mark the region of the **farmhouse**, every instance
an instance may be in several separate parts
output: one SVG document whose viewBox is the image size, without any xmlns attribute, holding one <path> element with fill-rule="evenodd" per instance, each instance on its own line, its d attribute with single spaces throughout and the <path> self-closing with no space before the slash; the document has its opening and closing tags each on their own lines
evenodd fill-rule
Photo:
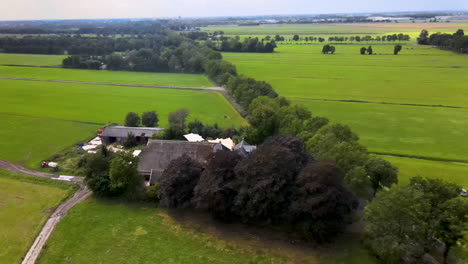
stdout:
<svg viewBox="0 0 468 264">
<path fill-rule="evenodd" d="M 137 144 L 141 145 L 145 145 L 152 136 L 164 129 L 162 128 L 140 127 L 109 126 L 105 128 L 101 135 L 101 139 L 103 144 L 109 145 L 115 143 L 123 144 L 127 138 L 130 133 L 136 136 Z"/>
<path fill-rule="evenodd" d="M 167 167 L 171 161 L 184 155 L 185 154 L 204 165 L 207 161 L 212 153 L 219 151 L 230 151 L 220 143 L 198 142 L 179 141 L 169 140 L 149 140 L 149 141 L 145 149 L 140 155 L 140 159 L 138 167 L 139 172 L 149 183 L 151 185 L 158 181 L 162 173 Z"/>
</svg>

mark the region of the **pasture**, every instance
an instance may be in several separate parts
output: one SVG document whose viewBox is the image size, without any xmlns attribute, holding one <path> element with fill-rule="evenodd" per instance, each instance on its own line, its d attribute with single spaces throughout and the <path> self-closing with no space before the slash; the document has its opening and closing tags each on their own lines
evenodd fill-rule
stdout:
<svg viewBox="0 0 468 264">
<path fill-rule="evenodd" d="M 338 242 L 338 248 L 317 250 L 310 247 L 306 249 L 283 241 L 269 240 L 265 241 L 242 228 L 229 225 L 215 224 L 211 222 L 199 222 L 200 217 L 191 214 L 185 217 L 172 214 L 162 209 L 144 206 L 101 201 L 91 198 L 74 207 L 65 218 L 57 226 L 39 260 L 38 264 L 71 263 L 124 263 L 129 264 L 162 263 L 309 263 L 337 264 L 346 262 L 351 264 L 356 263 L 370 264 L 377 262 L 355 241 L 347 241 L 346 249 L 342 248 L 344 242 Z"/>
<path fill-rule="evenodd" d="M 8 80 L 0 80 L 0 90 L 3 95 L 0 99 L 0 113 L 49 118 L 74 121 L 102 123 L 123 123 L 125 116 L 128 112 L 140 113 L 151 110 L 157 110 L 160 120 L 160 126 L 166 126 L 168 113 L 184 108 L 190 110 L 190 119 L 196 118 L 208 124 L 218 123 L 222 127 L 245 124 L 244 120 L 220 93 L 208 91 L 185 90 L 135 87 L 65 83 L 55 83 L 32 81 Z"/>
<path fill-rule="evenodd" d="M 48 158 L 54 154 L 74 144 L 85 140 L 95 136 L 97 129 L 101 126 L 97 125 L 87 124 L 77 122 L 61 120 L 43 117 L 33 117 L 0 113 L 0 121 L 2 124 L 2 129 L 0 129 L 0 159 L 16 163 L 20 163 L 26 166 L 34 169 L 38 168 L 41 161 Z"/>
<path fill-rule="evenodd" d="M 62 60 L 68 56 L 62 55 L 50 55 L 28 54 L 14 54 L 0 53 L 0 65 L 18 65 L 41 66 L 58 66 L 62 64 Z"/>
<path fill-rule="evenodd" d="M 270 83 L 279 94 L 308 107 L 314 114 L 328 117 L 332 120 L 350 125 L 359 135 L 370 151 L 383 153 L 418 156 L 446 159 L 468 160 L 468 147 L 460 142 L 466 142 L 465 136 L 468 132 L 468 85 L 468 63 L 467 56 L 431 48 L 412 45 L 406 45 L 398 56 L 392 55 L 393 45 L 374 45 L 373 50 L 380 55 L 359 55 L 360 45 L 336 45 L 337 54 L 321 55 L 321 46 L 313 45 L 282 45 L 272 54 L 223 53 L 224 57 L 236 65 L 240 73 Z M 382 102 L 400 104 L 439 105 L 462 107 L 458 109 L 437 107 L 378 104 Z M 373 103 L 350 103 L 312 100 L 310 99 L 347 100 L 369 101 Z"/>
<path fill-rule="evenodd" d="M 410 178 L 418 176 L 430 178 L 436 178 L 457 184 L 466 189 L 468 188 L 468 164 L 460 163 L 440 162 L 436 161 L 420 160 L 408 158 L 392 157 L 381 157 L 389 161 L 399 169 L 398 179 L 400 184 L 408 184 L 410 179 Z"/>
<path fill-rule="evenodd" d="M 68 197 L 73 192 L 73 186 L 65 183 L 44 179 L 38 179 L 11 173 L 6 171 L 0 170 L 0 188 L 2 191 L 0 197 L 0 232 L 0 263 L 21 263 L 22 257 L 24 256 L 45 222 L 54 209 L 60 202 Z"/>
<path fill-rule="evenodd" d="M 156 110 L 160 119 L 159 126 L 166 126 L 168 113 L 186 107 L 190 112 L 189 121 L 197 118 L 205 123 L 210 124 L 218 123 L 221 127 L 236 126 L 247 123 L 219 92 L 187 90 L 178 90 L 151 88 L 97 85 L 10 80 L 0 80 L 0 121 L 6 129 L 0 129 L 0 159 L 20 163 L 34 169 L 40 161 L 76 143 L 81 142 L 94 136 L 98 128 L 107 123 L 118 123 L 123 124 L 125 115 L 131 111 L 140 113 L 151 110 Z"/>
<path fill-rule="evenodd" d="M 9 77 L 30 78 L 75 81 L 101 82 L 112 83 L 141 84 L 172 86 L 205 87 L 213 86 L 205 76 L 197 74 L 158 73 L 133 72 L 115 71 L 80 70 L 76 69 L 50 68 L 13 67 L 5 66 L 0 66 L 0 77 Z"/>
</svg>

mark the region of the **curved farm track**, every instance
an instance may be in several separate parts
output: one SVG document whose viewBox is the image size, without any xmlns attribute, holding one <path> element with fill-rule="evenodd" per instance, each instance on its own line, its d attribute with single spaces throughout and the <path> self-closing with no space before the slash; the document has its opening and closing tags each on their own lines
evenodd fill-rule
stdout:
<svg viewBox="0 0 468 264">
<path fill-rule="evenodd" d="M 79 185 L 79 190 L 70 198 L 58 206 L 49 218 L 25 256 L 21 264 L 33 264 L 35 263 L 50 235 L 58 223 L 68 212 L 72 207 L 89 197 L 92 193 L 80 179 L 75 178 L 71 181 Z M 58 180 L 57 175 L 53 174 L 34 171 L 25 168 L 19 165 L 11 163 L 6 161 L 0 160 L 0 168 L 11 172 L 24 174 L 29 176 L 36 177 L 54 179 Z"/>
</svg>

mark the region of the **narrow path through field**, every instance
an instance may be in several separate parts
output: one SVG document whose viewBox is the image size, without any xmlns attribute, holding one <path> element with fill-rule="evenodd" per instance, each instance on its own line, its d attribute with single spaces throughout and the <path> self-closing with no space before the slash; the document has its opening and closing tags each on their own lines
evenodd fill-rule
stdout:
<svg viewBox="0 0 468 264">
<path fill-rule="evenodd" d="M 336 99 L 313 98 L 295 97 L 287 97 L 287 98 L 304 100 L 321 101 L 337 102 L 356 103 L 376 104 L 395 105 L 407 106 L 428 107 L 448 108 L 463 109 L 468 109 L 468 107 L 462 106 L 437 105 L 423 104 L 404 103 L 384 102 L 369 101 L 357 100 Z"/>
<path fill-rule="evenodd" d="M 155 88 L 172 89 L 195 90 L 221 91 L 224 91 L 225 89 L 221 87 L 200 87 L 178 86 L 156 85 L 134 84 L 118 83 L 96 82 L 84 81 L 62 80 L 45 79 L 31 78 L 9 77 L 0 77 L 0 79 L 16 80 L 37 81 L 53 82 L 70 83 L 84 84 L 103 85 L 119 86 L 138 87 Z"/>
<path fill-rule="evenodd" d="M 80 178 L 75 177 L 71 181 L 79 185 L 79 190 L 71 197 L 57 207 L 53 213 L 48 219 L 46 223 L 30 248 L 22 262 L 22 264 L 33 264 L 35 263 L 47 240 L 57 224 L 67 213 L 71 208 L 91 195 L 92 192 L 87 188 Z M 34 177 L 46 178 L 60 180 L 55 174 L 46 173 L 29 170 L 23 167 L 6 161 L 0 160 L 0 168 L 6 170 L 16 173 L 19 173 Z"/>
</svg>

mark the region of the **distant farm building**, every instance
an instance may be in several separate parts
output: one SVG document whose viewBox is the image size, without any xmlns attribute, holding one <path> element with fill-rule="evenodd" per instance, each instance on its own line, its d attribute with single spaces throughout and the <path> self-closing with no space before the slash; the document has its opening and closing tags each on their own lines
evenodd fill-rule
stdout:
<svg viewBox="0 0 468 264">
<path fill-rule="evenodd" d="M 179 158 L 185 154 L 203 165 L 205 165 L 212 154 L 218 151 L 230 151 L 220 143 L 198 142 L 179 141 L 167 140 L 150 140 L 145 148 L 140 155 L 140 159 L 138 167 L 139 172 L 149 183 L 151 185 L 158 182 L 163 172 L 168 166 L 172 160 Z"/>
<path fill-rule="evenodd" d="M 103 144 L 109 145 L 114 143 L 123 144 L 126 140 L 129 134 L 133 134 L 136 138 L 137 144 L 142 145 L 147 144 L 148 140 L 152 138 L 156 134 L 163 130 L 163 128 L 138 127 L 111 126 L 110 126 L 105 128 L 101 135 L 101 139 Z"/>
<path fill-rule="evenodd" d="M 243 140 L 241 142 L 236 145 L 232 148 L 232 151 L 238 152 L 241 156 L 246 157 L 250 155 L 250 153 L 256 150 L 256 146 L 250 144 Z"/>
</svg>

